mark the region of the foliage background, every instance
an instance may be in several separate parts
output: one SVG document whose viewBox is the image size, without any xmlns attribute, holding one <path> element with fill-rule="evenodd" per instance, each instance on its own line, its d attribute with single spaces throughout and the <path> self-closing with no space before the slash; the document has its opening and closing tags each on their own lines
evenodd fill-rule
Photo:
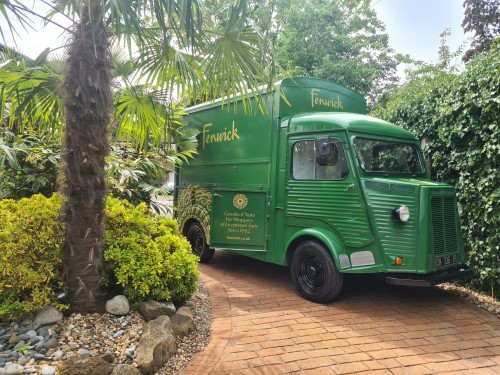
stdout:
<svg viewBox="0 0 500 375">
<path fill-rule="evenodd" d="M 0 199 L 18 199 L 30 197 L 35 194 L 41 194 L 48 197 L 57 191 L 61 146 L 60 135 L 56 134 L 39 133 L 38 135 L 25 133 L 15 134 L 10 131 L 0 129 Z M 135 205 L 142 203 L 149 205 L 155 212 L 160 213 L 165 211 L 166 207 L 153 201 L 155 195 L 169 195 L 162 186 L 165 182 L 167 170 L 173 169 L 175 164 L 186 158 L 186 154 L 178 153 L 174 154 L 160 150 L 155 152 L 143 150 L 139 151 L 124 143 L 120 144 L 115 142 L 107 159 L 106 176 L 109 192 L 115 197 L 125 199 Z"/>
<path fill-rule="evenodd" d="M 249 17 L 261 32 L 265 39 L 272 43 L 273 64 L 269 65 L 269 72 L 279 78 L 294 76 L 311 76 L 329 80 L 356 90 L 365 96 L 370 104 L 386 90 L 395 86 L 398 82 L 396 71 L 398 64 L 409 59 L 393 50 L 389 45 L 389 37 L 382 22 L 377 16 L 369 0 L 310 0 L 306 2 L 299 0 L 247 0 L 249 11 Z M 204 23 L 210 28 L 221 23 L 222 10 L 230 3 L 236 3 L 238 0 L 210 0 L 201 3 L 205 19 Z"/>
<path fill-rule="evenodd" d="M 0 128 L 0 199 L 19 199 L 32 196 L 34 194 L 39 193 L 48 196 L 57 190 L 57 178 L 60 161 L 60 141 L 58 137 L 44 134 L 32 135 L 25 133 L 17 135 L 9 131 L 2 131 Z"/>
<path fill-rule="evenodd" d="M 429 137 L 430 143 L 425 151 L 432 164 L 432 178 L 452 184 L 456 186 L 458 199 L 464 206 L 464 214 L 462 218 L 462 229 L 469 257 L 469 263 L 475 274 L 472 285 L 494 296 L 500 296 L 500 192 L 500 44 L 498 40 L 487 55 L 477 55 L 466 67 L 462 73 L 449 73 L 440 65 L 423 68 L 413 73 L 408 83 L 388 93 L 374 110 L 373 115 L 402 126 L 414 132 L 420 137 Z"/>
</svg>

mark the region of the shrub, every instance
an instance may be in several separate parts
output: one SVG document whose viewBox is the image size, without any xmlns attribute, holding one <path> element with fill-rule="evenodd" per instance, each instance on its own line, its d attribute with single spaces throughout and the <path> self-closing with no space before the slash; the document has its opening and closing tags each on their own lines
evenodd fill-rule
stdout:
<svg viewBox="0 0 500 375">
<path fill-rule="evenodd" d="M 62 203 L 61 195 L 53 195 L 50 199 L 38 194 L 18 201 L 10 200 L 0 200 L 0 241 L 2 245 L 0 283 L 0 316 L 23 315 L 49 304 L 54 304 L 61 308 L 65 307 L 54 301 L 56 291 L 61 290 L 62 286 L 62 262 L 61 251 L 63 243 L 64 226 L 59 219 L 59 209 Z"/>
<path fill-rule="evenodd" d="M 175 302 L 184 302 L 195 292 L 198 278 L 197 257 L 191 254 L 189 242 L 178 234 L 176 221 L 155 215 L 143 203 L 136 207 L 126 201 L 115 198 L 107 197 L 105 238 L 107 242 L 104 251 L 104 277 L 110 289 L 115 289 L 117 284 L 132 302 L 144 299 L 171 300 Z M 64 199 L 60 194 L 54 194 L 50 199 L 39 194 L 18 201 L 10 200 L 0 200 L 0 241 L 3 250 L 0 259 L 0 316 L 24 316 L 50 303 L 60 308 L 66 307 L 55 301 L 56 293 L 63 289 L 62 274 L 62 250 L 64 239 L 64 225 L 58 216 Z"/>
<path fill-rule="evenodd" d="M 177 223 L 173 220 L 152 214 L 144 203 L 135 207 L 125 201 L 114 198 L 108 196 L 105 221 L 106 229 L 105 233 L 106 247 L 104 255 L 106 272 L 109 280 L 116 277 L 116 283 L 122 287 L 125 295 L 132 301 L 148 298 L 160 300 L 171 300 L 175 302 L 182 302 L 188 299 L 196 289 L 198 275 L 197 264 L 197 258 L 191 252 L 191 248 L 187 240 L 179 235 L 177 229 Z"/>
</svg>

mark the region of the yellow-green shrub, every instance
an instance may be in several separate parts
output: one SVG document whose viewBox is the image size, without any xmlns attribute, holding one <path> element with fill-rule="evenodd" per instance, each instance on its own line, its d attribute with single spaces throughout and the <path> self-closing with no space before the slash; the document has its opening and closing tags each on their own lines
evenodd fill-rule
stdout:
<svg viewBox="0 0 500 375">
<path fill-rule="evenodd" d="M 61 268 L 62 264 L 61 250 L 63 244 L 64 228 L 59 218 L 59 212 L 62 202 L 61 196 L 56 194 L 49 198 L 40 194 L 17 201 L 11 200 L 0 200 L 0 245 L 2 250 L 0 254 L 0 316 L 23 315 L 49 304 L 55 304 L 54 299 L 56 291 L 62 288 Z"/>
<path fill-rule="evenodd" d="M 177 232 L 177 223 L 173 220 L 157 216 L 151 213 L 144 203 L 136 207 L 124 200 L 108 197 L 105 222 L 105 232 L 106 244 L 104 251 L 105 279 L 109 288 L 114 288 L 116 283 L 122 288 L 125 295 L 134 302 L 143 299 L 171 300 L 179 303 L 186 300 L 195 292 L 198 278 L 197 258 L 191 254 L 189 243 Z M 54 194 L 50 199 L 38 194 L 18 201 L 10 200 L 0 200 L 0 298 L 0 316 L 23 316 L 49 304 L 64 307 L 55 301 L 55 293 L 63 289 L 62 278 L 62 250 L 64 239 L 64 225 L 58 216 L 64 199 L 60 194 Z"/>
<path fill-rule="evenodd" d="M 173 220 L 151 214 L 145 203 L 135 207 L 126 201 L 108 197 L 107 202 L 105 225 L 106 249 L 104 255 L 106 273 L 110 279 L 116 278 L 116 283 L 122 287 L 125 295 L 132 301 L 136 301 L 147 298 L 180 302 L 187 300 L 196 290 L 198 276 L 197 257 L 192 254 L 190 245 L 187 240 L 178 234 L 177 223 Z"/>
</svg>

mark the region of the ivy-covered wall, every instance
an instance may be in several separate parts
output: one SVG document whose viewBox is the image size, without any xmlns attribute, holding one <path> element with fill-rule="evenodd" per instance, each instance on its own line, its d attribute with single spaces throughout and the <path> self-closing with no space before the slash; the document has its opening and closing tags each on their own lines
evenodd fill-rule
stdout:
<svg viewBox="0 0 500 375">
<path fill-rule="evenodd" d="M 410 82 L 388 94 L 383 103 L 375 108 L 372 115 L 397 124 L 412 131 L 420 137 L 430 137 L 430 143 L 426 153 L 432 163 L 432 178 L 455 185 L 457 189 L 458 200 L 463 204 L 462 229 L 469 256 L 469 264 L 475 273 L 473 286 L 497 297 L 500 295 L 500 84 L 500 44 L 498 40 L 487 56 L 479 56 L 469 63 L 461 74 L 451 74 L 441 71 L 436 67 L 423 70 L 416 74 Z"/>
</svg>

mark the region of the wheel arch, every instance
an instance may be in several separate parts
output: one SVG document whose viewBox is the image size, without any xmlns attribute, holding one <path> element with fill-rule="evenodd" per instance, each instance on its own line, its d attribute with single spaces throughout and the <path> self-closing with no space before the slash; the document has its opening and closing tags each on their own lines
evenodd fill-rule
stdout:
<svg viewBox="0 0 500 375">
<path fill-rule="evenodd" d="M 202 228 L 206 238 L 207 244 L 210 244 L 211 224 L 212 194 L 211 190 L 198 185 L 190 185 L 181 189 L 180 188 L 176 206 L 177 218 L 180 232 L 186 235 L 192 222 L 198 222 Z"/>
<path fill-rule="evenodd" d="M 321 228 L 306 228 L 295 233 L 289 240 L 286 246 L 285 256 L 283 260 L 283 264 L 290 267 L 297 246 L 301 243 L 308 240 L 313 240 L 322 243 L 328 250 L 331 254 L 336 266 L 339 271 L 341 270 L 339 258 L 341 254 L 347 254 L 345 247 L 341 240 L 331 232 Z"/>
<path fill-rule="evenodd" d="M 181 233 L 186 236 L 190 227 L 194 223 L 199 223 L 204 232 L 207 244 L 210 244 L 210 230 L 209 217 L 203 212 L 194 212 L 188 215 L 183 220 L 179 220 L 179 225 Z"/>
<path fill-rule="evenodd" d="M 184 236 L 187 236 L 187 234 L 191 225 L 194 223 L 199 223 L 199 220 L 195 218 L 190 218 L 183 222 L 182 224 L 181 231 Z"/>
</svg>

